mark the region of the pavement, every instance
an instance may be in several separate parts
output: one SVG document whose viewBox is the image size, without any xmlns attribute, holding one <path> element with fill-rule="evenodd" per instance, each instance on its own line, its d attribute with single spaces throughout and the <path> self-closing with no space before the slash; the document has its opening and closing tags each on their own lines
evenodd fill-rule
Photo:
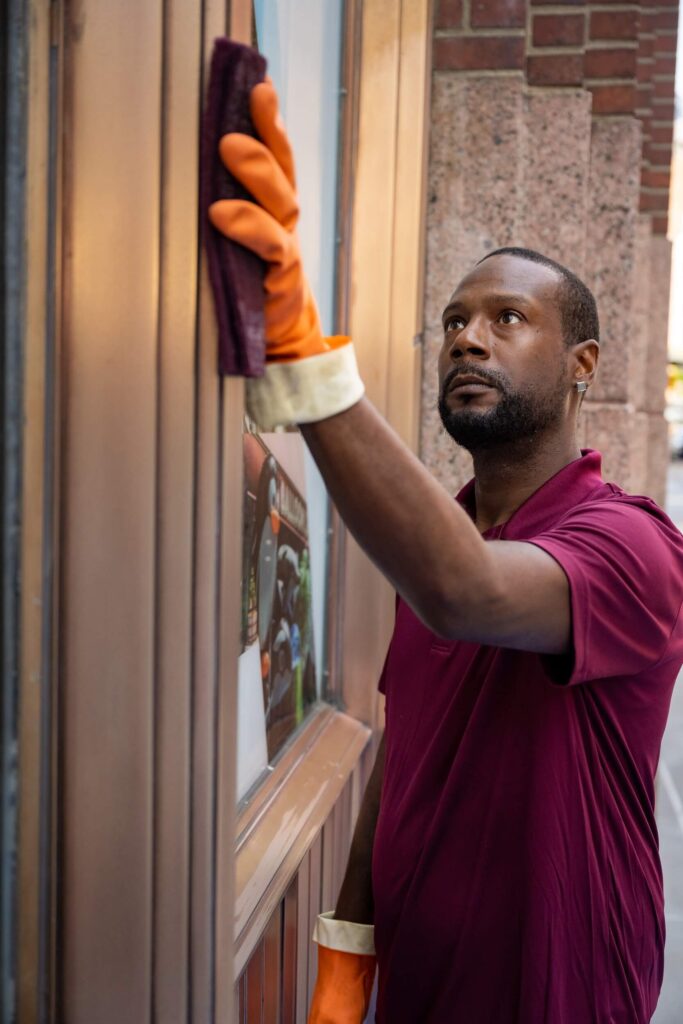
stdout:
<svg viewBox="0 0 683 1024">
<path fill-rule="evenodd" d="M 674 690 L 670 715 L 662 746 L 657 791 L 657 818 L 660 837 L 660 848 L 664 873 L 667 938 L 666 942 L 664 983 L 657 1010 L 651 1024 L 683 1024 L 683 672 Z M 677 461 L 670 466 L 666 508 L 672 519 L 683 529 L 683 462 Z"/>
</svg>

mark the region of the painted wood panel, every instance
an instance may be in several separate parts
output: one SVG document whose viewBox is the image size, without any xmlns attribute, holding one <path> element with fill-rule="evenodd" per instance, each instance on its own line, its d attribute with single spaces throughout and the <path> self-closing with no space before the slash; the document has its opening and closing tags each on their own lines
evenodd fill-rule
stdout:
<svg viewBox="0 0 683 1024">
<path fill-rule="evenodd" d="M 367 0 L 363 3 L 357 164 L 354 182 L 353 227 L 351 258 L 350 325 L 368 395 L 411 449 L 418 447 L 420 349 L 414 344 L 421 330 L 421 288 L 424 259 L 422 224 L 425 186 L 426 123 L 425 110 L 428 97 L 431 5 L 430 0 Z M 350 537 L 346 546 L 345 583 L 354 600 L 346 603 L 343 636 L 343 672 L 346 709 L 354 716 L 378 728 L 384 711 L 373 686 L 380 672 L 393 622 L 393 595 L 390 587 Z"/>
<path fill-rule="evenodd" d="M 201 4 L 171 0 L 165 7 L 163 76 L 158 382 L 158 486 L 156 508 L 157 542 L 156 611 L 154 909 L 154 1005 L 157 1018 L 167 1024 L 186 1022 L 189 993 L 190 823 L 192 675 L 191 671 L 194 486 L 195 400 L 194 366 L 197 324 L 198 253 L 197 222 L 197 148 L 201 75 Z"/>
<path fill-rule="evenodd" d="M 62 598 L 63 845 L 62 850 L 63 965 L 62 1016 L 72 1024 L 141 1024 L 148 1019 L 151 995 L 152 925 L 152 837 L 157 369 L 160 204 L 162 1 L 109 3 L 84 0 L 66 8 L 67 60 L 63 324 L 64 360 Z"/>
<path fill-rule="evenodd" d="M 52 572 L 45 567 L 53 564 L 56 509 L 53 495 L 55 460 L 54 437 L 54 360 L 55 356 L 54 295 L 49 288 L 49 263 L 58 223 L 50 218 L 57 168 L 51 160 L 50 75 L 50 17 L 46 5 L 33 5 L 27 33 L 28 66 L 26 103 L 30 114 L 27 123 L 27 162 L 25 182 L 25 246 L 23 442 L 21 482 L 22 498 L 19 688 L 18 702 L 20 766 L 18 803 L 20 844 L 18 862 L 19 896 L 17 912 L 18 933 L 13 944 L 16 969 L 16 1009 L 18 1024 L 33 1024 L 45 1010 L 50 974 L 49 950 L 51 936 L 49 902 L 52 894 L 49 819 L 52 791 L 50 781 L 52 753 L 52 681 L 49 664 L 53 634 Z"/>
<path fill-rule="evenodd" d="M 317 964 L 311 933 L 317 912 L 335 905 L 368 764 L 367 732 L 339 714 L 335 741 L 309 750 L 308 790 L 290 795 L 300 814 L 288 848 L 281 838 L 285 792 L 276 791 L 235 855 L 235 711 L 240 549 L 242 383 L 217 379 L 215 318 L 202 253 L 196 193 L 199 114 L 212 40 L 231 24 L 234 36 L 250 33 L 251 4 L 241 0 L 152 0 L 148 4 L 79 0 L 65 5 L 63 175 L 64 239 L 60 367 L 60 598 L 58 683 L 60 700 L 59 995 L 55 1024 L 146 1024 L 158 1021 L 306 1020 Z M 388 6 L 366 2 L 362 76 L 364 94 L 382 78 L 382 124 L 373 137 L 378 112 L 364 107 L 356 209 L 378 219 L 383 247 L 416 236 L 416 218 L 397 212 L 398 195 L 413 199 L 420 181 L 414 167 L 393 176 L 378 205 L 372 191 L 403 144 L 395 132 L 416 110 L 409 84 L 423 69 L 419 25 L 405 56 L 405 32 L 423 16 L 397 1 Z M 355 233 L 353 278 L 364 286 L 352 313 L 370 390 L 384 411 L 397 319 L 388 307 L 412 281 L 409 264 L 377 265 L 377 245 Z M 352 713 L 374 721 L 373 676 L 378 636 L 390 618 L 390 598 L 377 602 L 351 547 L 345 588 L 355 601 L 346 603 L 344 698 Z M 259 827 L 277 864 L 262 867 L 255 837 Z M 377 632 L 361 600 L 366 592 L 378 611 Z M 373 268 L 372 305 L 361 270 Z M 245 970 L 235 990 L 233 955 Z M 41 480 L 26 476 L 37 495 Z M 411 372 L 413 352 L 400 363 Z"/>
<path fill-rule="evenodd" d="M 190 949 L 192 982 L 190 1012 L 193 1020 L 211 1020 L 214 1012 L 215 942 L 215 789 L 216 781 L 218 690 L 218 629 L 217 614 L 220 572 L 220 520 L 219 516 L 222 424 L 221 387 L 217 372 L 217 328 L 200 236 L 200 284 L 198 314 L 199 327 L 196 360 L 197 405 L 196 410 L 193 635 L 192 758 L 191 894 Z M 202 96 L 205 89 L 213 39 L 227 32 L 226 0 L 205 0 L 203 9 Z"/>
<path fill-rule="evenodd" d="M 273 915 L 264 935 L 264 976 L 265 980 L 263 998 L 263 1024 L 280 1024 L 282 985 L 283 909 L 284 911 L 284 900 Z"/>
<path fill-rule="evenodd" d="M 268 1024 L 306 1024 L 317 973 L 316 945 L 311 940 L 317 914 L 323 909 L 331 909 L 335 903 L 351 839 L 353 822 L 350 814 L 353 780 L 351 776 L 324 824 L 319 836 L 303 858 L 296 875 L 266 926 L 262 938 L 251 955 L 235 986 L 235 992 L 239 1024 L 256 1020 Z"/>
<path fill-rule="evenodd" d="M 296 1016 L 297 955 L 297 903 L 299 890 L 298 877 L 295 878 L 286 893 L 283 903 L 283 950 L 282 973 L 282 1024 L 295 1024 Z"/>
<path fill-rule="evenodd" d="M 310 944 L 309 927 L 310 918 L 309 907 L 310 861 L 308 852 L 298 869 L 297 936 L 296 1006 L 296 1024 L 306 1024 L 307 1019 L 308 1003 L 309 948 Z"/>
</svg>

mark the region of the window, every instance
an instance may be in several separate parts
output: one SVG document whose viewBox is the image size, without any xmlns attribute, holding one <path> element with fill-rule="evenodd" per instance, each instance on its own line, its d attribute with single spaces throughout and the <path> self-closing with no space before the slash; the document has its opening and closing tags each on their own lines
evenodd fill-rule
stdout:
<svg viewBox="0 0 683 1024">
<path fill-rule="evenodd" d="M 244 445 L 244 507 L 242 581 L 242 639 L 238 670 L 238 800 L 244 800 L 320 698 L 325 696 L 329 502 L 324 485 L 297 430 L 259 434 L 245 422 Z M 295 152 L 302 209 L 299 231 L 304 263 L 320 312 L 323 330 L 331 333 L 335 325 L 335 295 L 338 151 L 342 24 L 342 0 L 257 0 L 255 7 L 256 37 L 280 97 L 281 109 Z"/>
</svg>

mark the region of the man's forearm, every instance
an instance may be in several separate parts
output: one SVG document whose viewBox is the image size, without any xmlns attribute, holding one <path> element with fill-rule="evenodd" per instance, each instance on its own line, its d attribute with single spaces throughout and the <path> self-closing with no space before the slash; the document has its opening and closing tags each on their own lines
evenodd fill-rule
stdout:
<svg viewBox="0 0 683 1024">
<path fill-rule="evenodd" d="M 549 554 L 532 544 L 505 540 L 485 542 L 469 516 L 435 479 L 365 398 L 348 410 L 315 423 L 302 426 L 302 432 L 342 518 L 363 549 L 428 628 L 444 637 L 552 654 L 569 650 L 571 618 L 568 581 L 561 567 Z"/>
<path fill-rule="evenodd" d="M 440 615 L 448 614 L 448 606 L 458 604 L 479 614 L 476 603 L 485 603 L 495 578 L 488 548 L 470 519 L 388 425 L 365 398 L 347 411 L 317 423 L 302 426 L 302 432 L 342 518 L 371 559 L 426 623 L 438 631 Z"/>
<path fill-rule="evenodd" d="M 337 902 L 335 913 L 337 919 L 363 924 L 374 924 L 374 906 L 371 871 L 372 867 L 372 852 L 379 809 L 384 770 L 385 741 L 382 736 L 377 756 L 362 802 L 354 833 L 346 871 Z"/>
</svg>

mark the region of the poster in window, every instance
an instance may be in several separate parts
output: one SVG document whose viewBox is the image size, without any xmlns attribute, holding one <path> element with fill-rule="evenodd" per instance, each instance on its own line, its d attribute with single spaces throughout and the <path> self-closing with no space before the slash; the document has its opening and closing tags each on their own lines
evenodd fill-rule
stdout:
<svg viewBox="0 0 683 1024">
<path fill-rule="evenodd" d="M 313 635 L 310 553 L 303 444 L 299 433 L 244 434 L 244 491 L 241 650 L 239 672 L 238 789 L 246 792 L 300 724 L 317 697 Z"/>
</svg>

